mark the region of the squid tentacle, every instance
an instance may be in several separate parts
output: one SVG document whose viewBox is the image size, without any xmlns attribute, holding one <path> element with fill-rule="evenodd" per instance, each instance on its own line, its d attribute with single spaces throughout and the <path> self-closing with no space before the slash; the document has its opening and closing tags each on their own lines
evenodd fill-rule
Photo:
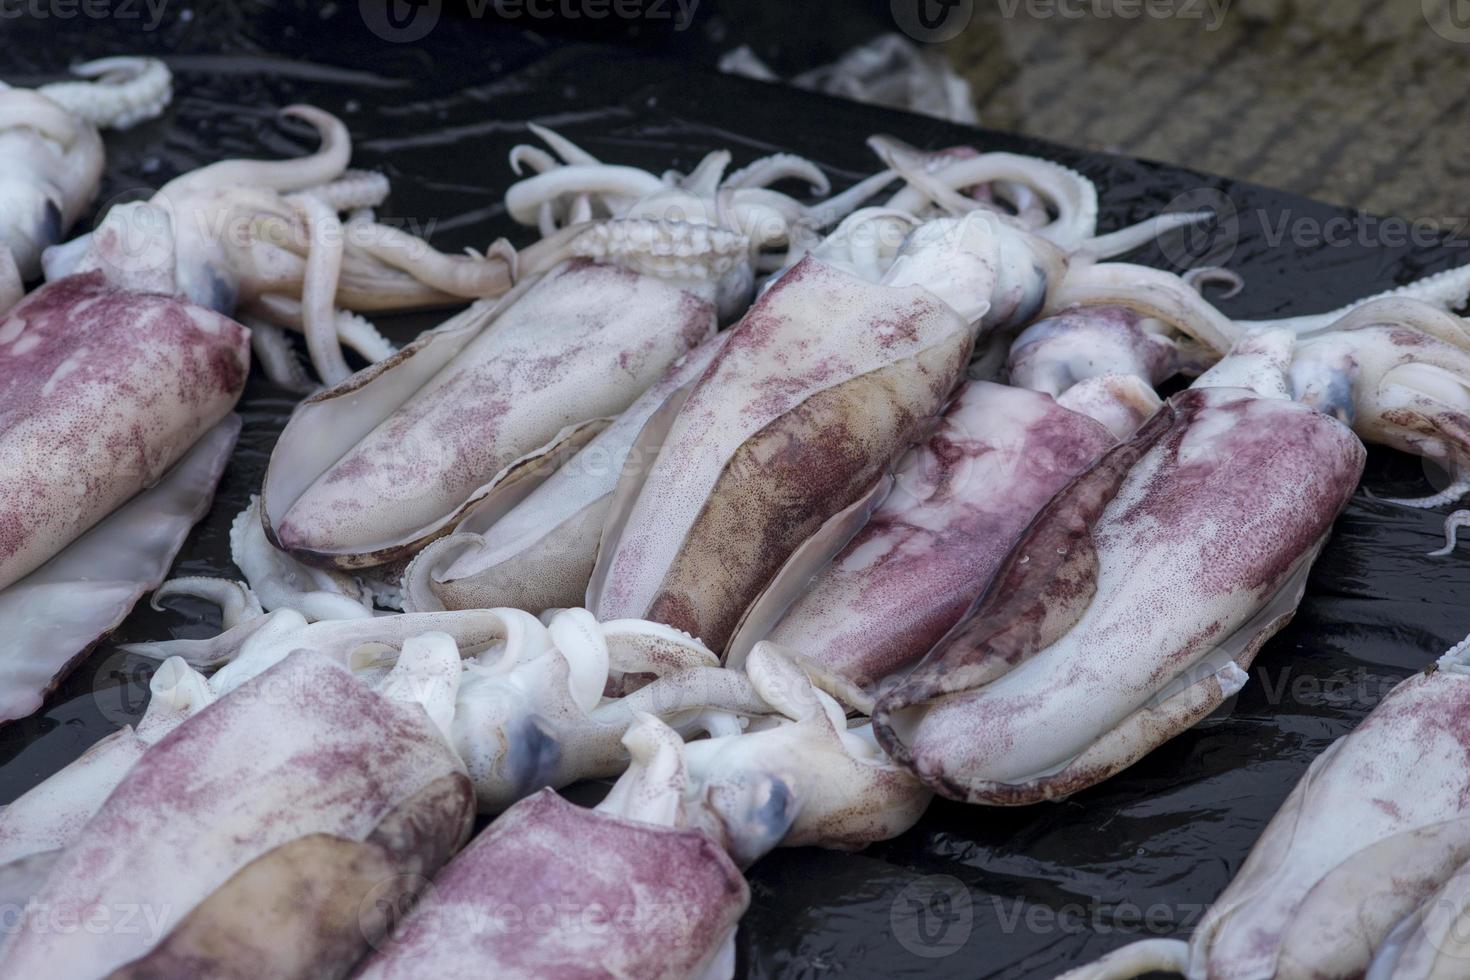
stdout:
<svg viewBox="0 0 1470 980">
<path fill-rule="evenodd" d="M 353 373 L 347 364 L 338 338 L 335 300 L 344 251 L 343 229 L 335 211 L 319 198 L 306 193 L 292 198 L 306 224 L 308 234 L 311 240 L 302 291 L 302 324 L 311 361 L 319 377 L 329 386 L 338 384 Z"/>
<path fill-rule="evenodd" d="M 348 169 L 337 179 L 320 185 L 304 188 L 301 192 L 318 197 L 338 212 L 352 212 L 378 207 L 390 194 L 390 183 L 386 175 L 375 171 Z"/>
<path fill-rule="evenodd" d="M 1382 498 L 1385 502 L 1416 509 L 1430 509 L 1460 501 L 1470 492 L 1470 473 L 1458 475 L 1449 487 L 1435 494 L 1417 498 Z M 1446 554 L 1453 550 L 1453 542 L 1446 550 L 1430 552 L 1431 557 Z"/>
<path fill-rule="evenodd" d="M 335 327 L 340 342 L 370 362 L 383 361 L 397 351 L 396 346 L 386 339 L 369 320 L 348 310 L 338 309 L 335 313 Z M 297 332 L 304 332 L 302 305 L 298 300 L 276 294 L 267 294 L 258 298 L 254 305 L 257 312 L 268 320 L 270 326 L 287 328 Z"/>
<path fill-rule="evenodd" d="M 1417 300 L 1434 306 L 1445 312 L 1451 312 L 1464 306 L 1470 299 L 1470 264 L 1431 275 L 1411 283 L 1358 300 L 1336 310 L 1325 313 L 1265 320 L 1237 320 L 1239 327 L 1247 330 L 1266 325 L 1284 327 L 1302 334 L 1311 333 L 1333 327 L 1344 317 L 1373 302 L 1386 299 L 1402 299 Z"/>
<path fill-rule="evenodd" d="M 205 600 L 220 608 L 223 629 L 228 630 L 243 622 L 264 615 L 264 610 L 254 592 L 246 584 L 226 579 L 201 576 L 173 578 L 155 590 L 151 603 L 152 609 L 163 611 L 162 600 L 176 596 L 186 596 Z"/>
<path fill-rule="evenodd" d="M 550 147 L 567 165 L 602 165 L 600 160 L 557 132 L 535 123 L 528 123 L 528 129 Z"/>
<path fill-rule="evenodd" d="M 824 196 L 830 193 L 830 181 L 817 164 L 803 157 L 787 153 L 776 153 L 756 160 L 726 176 L 720 187 L 733 189 L 759 187 L 766 187 L 786 179 L 796 179 L 805 181 L 814 195 Z"/>
<path fill-rule="evenodd" d="M 347 171 L 351 153 L 351 139 L 345 124 L 331 114 L 311 106 L 296 104 L 281 110 L 280 116 L 301 119 L 316 129 L 321 144 L 315 153 L 286 160 L 253 160 L 241 159 L 220 161 L 176 178 L 159 192 L 166 197 L 170 191 L 210 189 L 242 185 L 262 187 L 284 192 L 301 190 L 335 181 Z"/>
<path fill-rule="evenodd" d="M 1457 545 L 1457 533 L 1459 529 L 1470 525 L 1470 510 L 1457 510 L 1446 518 L 1444 525 L 1444 531 L 1446 542 L 1443 548 L 1427 553 L 1433 557 L 1440 557 L 1452 554 Z M 1470 644 L 1470 638 L 1466 639 L 1465 644 Z"/>
<path fill-rule="evenodd" d="M 445 254 L 434 249 L 423 240 L 387 225 L 354 222 L 348 225 L 352 249 L 409 274 L 423 284 L 447 294 L 465 299 L 497 295 L 509 285 L 510 277 L 503 261 L 494 257 L 483 258 Z"/>
<path fill-rule="evenodd" d="M 100 128 L 126 129 L 138 123 L 159 116 L 172 98 L 172 75 L 166 64 L 157 58 L 109 57 L 73 66 L 71 73 L 89 81 L 64 81 L 41 86 L 38 91 L 76 116 Z"/>
<path fill-rule="evenodd" d="M 732 159 L 731 153 L 727 150 L 716 150 L 706 155 L 687 176 L 678 182 L 681 188 L 690 192 L 706 196 L 712 195 L 721 188 L 724 175 Z"/>
<path fill-rule="evenodd" d="M 251 346 L 256 359 L 268 379 L 279 387 L 296 394 L 306 394 L 316 389 L 318 385 L 308 374 L 298 360 L 281 327 L 259 317 L 245 316 L 240 320 L 251 329 Z"/>
<path fill-rule="evenodd" d="M 1203 266 L 1188 270 L 1180 275 L 1183 280 L 1202 294 L 1205 288 L 1212 286 L 1223 286 L 1226 291 L 1222 294 L 1221 299 L 1229 299 L 1241 293 L 1245 287 L 1245 279 L 1238 273 L 1225 267 L 1211 266 Z"/>
<path fill-rule="evenodd" d="M 32 129 L 65 147 L 69 147 L 77 137 L 78 127 L 77 118 L 63 106 L 35 91 L 16 89 L 0 90 L 0 130 L 21 127 Z"/>
<path fill-rule="evenodd" d="M 1152 972 L 1169 972 L 1183 974 L 1187 971 L 1190 961 L 1190 948 L 1186 941 L 1173 939 L 1150 939 L 1134 942 L 1115 950 L 1096 962 L 1064 973 L 1056 980 L 1126 980 Z"/>
</svg>

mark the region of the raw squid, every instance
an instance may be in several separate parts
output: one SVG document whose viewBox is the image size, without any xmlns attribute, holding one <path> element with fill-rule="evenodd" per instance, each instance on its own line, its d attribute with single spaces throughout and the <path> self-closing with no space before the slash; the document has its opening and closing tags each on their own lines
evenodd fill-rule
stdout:
<svg viewBox="0 0 1470 980">
<path fill-rule="evenodd" d="M 133 644 L 128 650 L 161 659 L 182 655 L 202 667 L 222 666 L 209 680 L 209 689 L 222 696 L 298 649 L 312 649 L 354 669 L 366 683 L 373 683 L 394 664 L 406 640 L 430 631 L 442 632 L 453 644 L 435 709 L 447 737 L 465 763 L 483 812 L 498 812 L 543 787 L 561 787 L 582 779 L 616 776 L 628 763 L 619 740 L 636 713 L 652 713 L 689 732 L 706 729 L 711 714 L 754 716 L 772 712 L 741 673 L 718 669 L 714 654 L 691 638 L 660 624 L 629 620 L 599 623 L 583 609 L 562 610 L 543 625 L 535 616 L 513 609 L 474 610 L 307 622 L 300 613 L 285 609 L 247 619 L 213 640 Z M 178 590 L 196 588 L 185 580 Z"/>
<path fill-rule="evenodd" d="M 1304 586 L 1306 572 L 1361 474 L 1365 450 L 1345 425 L 1287 398 L 1292 335 L 1279 331 L 1249 336 L 1193 388 L 1170 399 L 1131 439 L 1112 450 L 1046 505 L 1011 552 L 990 588 L 915 670 L 879 700 L 873 716 L 876 736 L 890 754 L 943 794 L 972 802 L 1019 804 L 1064 797 L 1111 775 L 1206 715 L 1246 681 L 1245 671 L 1261 644 L 1291 617 Z"/>
<path fill-rule="evenodd" d="M 650 467 L 626 473 L 616 491 L 586 603 L 601 618 L 647 618 L 668 623 L 699 637 L 714 649 L 723 649 L 742 613 L 794 549 L 838 513 L 858 522 L 881 489 L 885 474 L 943 405 L 959 379 L 973 346 L 970 324 L 988 309 L 989 284 L 965 315 L 923 286 L 867 283 L 809 256 L 780 279 L 732 330 L 732 336 L 699 381 L 674 395 L 643 429 L 636 449 L 662 445 Z M 947 269 L 942 260 L 923 267 L 921 254 L 893 265 L 890 281 Z M 972 285 L 968 279 L 946 279 L 945 288 L 959 290 Z M 979 252 L 965 252 L 983 266 Z"/>
<path fill-rule="evenodd" d="M 0 950 L 0 969 L 10 976 L 139 977 L 171 975 L 339 977 L 388 926 L 388 912 L 414 892 L 468 838 L 473 812 L 472 792 L 462 767 L 420 704 L 376 694 L 328 659 L 303 650 L 187 720 L 144 752 L 70 844 L 55 853 L 24 904 L 27 911 Z M 113 928 L 56 929 L 69 916 Z M 135 916 L 136 928 L 121 927 L 127 915 Z"/>
<path fill-rule="evenodd" d="M 787 609 L 769 631 L 757 611 L 748 616 L 730 650 L 730 664 L 739 665 L 759 633 L 800 655 L 803 668 L 848 705 L 870 712 L 879 683 L 915 663 L 948 631 L 983 590 L 1016 540 L 1045 502 L 1117 441 L 1104 424 L 1061 405 L 1045 394 L 975 380 L 964 385 L 946 411 L 940 429 L 912 453 L 896 473 L 896 486 L 864 527 L 814 579 L 801 564 L 777 577 L 759 602 Z M 1160 402 L 1137 379 L 1121 379 L 1138 412 L 1118 435 L 1126 438 Z M 1091 381 L 1067 393 L 1073 399 L 1097 386 Z"/>
<path fill-rule="evenodd" d="M 228 415 L 244 385 L 248 364 L 248 331 L 225 317 L 176 298 L 119 290 L 94 272 L 47 284 L 0 319 L 0 465 L 8 489 L 0 503 L 0 626 L 9 640 L 0 668 L 6 678 L 0 721 L 22 717 L 38 709 L 44 696 L 90 646 L 119 623 L 139 597 L 162 581 L 190 526 L 205 513 L 241 423 Z"/>
<path fill-rule="evenodd" d="M 511 980 L 536 980 L 567 976 L 639 977 L 649 980 L 722 979 L 733 976 L 735 928 L 750 899 L 742 873 L 715 841 L 686 823 L 683 799 L 688 780 L 681 755 L 681 738 L 653 718 L 644 717 L 623 738 L 634 762 L 596 809 L 579 808 L 546 789 L 507 810 L 441 871 L 424 897 L 357 975 L 363 980 L 489 976 Z"/>
<path fill-rule="evenodd" d="M 886 760 L 862 731 L 848 731 L 841 712 L 773 649 L 762 644 L 751 655 L 751 682 L 784 717 L 753 721 L 753 731 L 685 744 L 676 732 L 652 715 L 637 713 L 622 740 L 633 762 L 596 810 L 581 809 L 545 790 L 512 806 L 443 870 L 403 924 L 365 965 L 360 976 L 374 980 L 488 974 L 512 979 L 580 975 L 723 980 L 734 975 L 734 929 L 749 900 L 739 869 L 779 845 L 855 848 L 902 832 L 917 820 L 930 796 L 924 788 Z M 573 914 L 581 928 L 551 914 L 553 909 Z"/>
<path fill-rule="evenodd" d="M 0 82 L 0 161 L 4 161 L 5 174 L 0 179 L 0 315 L 23 296 L 23 283 L 40 275 L 42 249 L 57 243 L 94 200 L 103 170 L 103 147 L 97 128 L 126 128 L 160 113 L 171 97 L 171 76 L 165 64 L 155 59 L 117 57 L 85 63 L 73 68 L 73 73 L 87 80 L 53 83 L 34 90 L 11 89 Z"/>
<path fill-rule="evenodd" d="M 672 393 L 699 378 L 731 334 L 727 332 L 716 335 L 677 361 L 662 378 L 544 482 L 513 507 L 475 506 L 456 526 L 455 533 L 432 544 L 417 557 L 405 575 L 406 609 L 517 607 L 537 612 L 581 604 L 592 572 L 605 517 L 620 474 L 645 423 Z M 633 460 L 634 466 L 647 465 L 648 460 Z"/>
<path fill-rule="evenodd" d="M 748 730 L 690 742 L 685 749 L 691 781 L 685 800 L 697 821 L 745 867 L 776 846 L 814 846 L 852 850 L 902 834 L 916 823 L 932 798 L 931 791 L 881 752 L 870 725 L 850 726 L 838 704 L 815 687 L 786 650 L 761 642 L 751 652 L 744 668 L 755 691 L 774 711 L 769 716 L 752 718 Z"/>
<path fill-rule="evenodd" d="M 315 153 L 288 161 L 223 160 L 178 176 L 163 186 L 150 200 L 111 207 L 94 231 L 46 250 L 42 259 L 48 281 L 95 270 L 128 289 L 179 295 L 226 314 L 238 314 L 264 326 L 255 339 L 262 363 L 281 384 L 293 390 L 307 385 L 280 333 L 284 327 L 304 332 L 313 367 L 324 382 L 335 383 L 351 374 L 340 347 L 349 346 L 371 362 L 389 356 L 393 349 L 366 320 L 345 311 L 371 312 L 453 304 L 475 297 L 499 295 L 511 286 L 510 259 L 498 252 L 487 257 L 442 255 L 415 237 L 360 216 L 343 225 L 338 212 L 359 213 L 384 201 L 390 187 L 381 175 L 347 170 L 352 148 L 347 128 L 336 118 L 311 106 L 288 106 L 281 115 L 306 121 L 320 134 L 321 146 Z M 561 248 L 558 241 L 535 253 Z"/>
<path fill-rule="evenodd" d="M 1155 939 L 1123 947 L 1092 965 L 1066 973 L 1067 980 L 1118 980 L 1156 970 L 1184 973 L 1191 978 L 1238 977 L 1306 978 L 1366 976 L 1375 980 L 1425 980 L 1465 976 L 1470 954 L 1464 943 L 1470 866 L 1470 771 L 1462 764 L 1470 747 L 1470 672 L 1463 642 L 1444 656 L 1434 667 L 1399 684 L 1353 732 L 1343 737 L 1316 759 L 1281 807 L 1233 880 L 1198 926 L 1189 942 Z"/>
<path fill-rule="evenodd" d="M 707 293 L 614 265 L 575 259 L 495 305 L 479 303 L 385 361 L 302 403 L 275 448 L 263 491 L 263 513 L 269 538 L 284 551 L 310 563 L 351 570 L 405 561 L 476 505 L 532 486 L 594 436 L 679 358 L 712 335 L 716 315 Z"/>
</svg>

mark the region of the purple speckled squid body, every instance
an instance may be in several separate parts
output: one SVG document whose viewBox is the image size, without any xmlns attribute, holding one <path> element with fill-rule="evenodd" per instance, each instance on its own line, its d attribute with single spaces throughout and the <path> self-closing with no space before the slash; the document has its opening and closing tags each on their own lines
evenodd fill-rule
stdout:
<svg viewBox="0 0 1470 980">
<path fill-rule="evenodd" d="M 583 444 L 665 372 L 671 363 L 712 334 L 716 319 L 711 301 L 682 286 L 613 265 L 576 259 L 491 308 L 479 304 L 395 356 L 306 401 L 280 438 L 265 482 L 264 511 L 269 535 L 279 547 L 301 560 L 344 568 L 372 567 L 407 558 L 443 532 L 471 506 L 513 486 Z"/>
<path fill-rule="evenodd" d="M 1430 671 L 1402 681 L 1359 726 L 1318 757 L 1279 809 L 1228 888 L 1218 898 L 1189 941 L 1149 940 L 1123 947 L 1097 962 L 1066 974 L 1067 980 L 1115 980 L 1157 970 L 1185 973 L 1191 978 L 1307 980 L 1324 977 L 1368 976 L 1378 980 L 1448 980 L 1470 971 L 1470 950 L 1464 943 L 1470 856 L 1470 770 L 1462 762 L 1470 752 L 1470 684 L 1462 644 Z"/>
<path fill-rule="evenodd" d="M 971 326 L 955 310 L 924 287 L 867 283 L 809 257 L 785 274 L 748 312 L 699 381 L 676 395 L 646 425 L 639 443 L 663 446 L 651 466 L 624 474 L 614 498 L 588 595 L 588 607 L 601 618 L 648 618 L 684 629 L 718 650 L 725 645 L 743 612 L 793 551 L 832 518 L 863 508 L 885 475 L 941 409 L 958 381 L 972 347 Z"/>
<path fill-rule="evenodd" d="M 120 622 L 140 596 L 163 579 L 189 528 L 205 512 L 234 444 L 240 421 L 229 414 L 243 387 L 248 367 L 249 331 L 225 316 L 170 296 L 129 292 L 107 284 L 98 273 L 65 278 L 36 290 L 0 320 L 0 468 L 7 489 L 0 497 L 0 628 L 9 640 L 0 663 L 0 722 L 28 715 L 81 654 Z"/>
<path fill-rule="evenodd" d="M 0 500 L 0 589 L 15 583 L 128 498 L 156 482 L 202 434 L 226 416 L 242 390 L 248 365 L 248 331 L 228 318 L 170 297 L 131 293 L 107 285 L 98 274 L 60 280 L 33 293 L 0 322 L 0 467 L 6 475 L 6 492 Z"/>
<path fill-rule="evenodd" d="M 404 980 L 487 975 L 506 980 L 563 980 L 624 977 L 652 980 L 726 980 L 734 973 L 734 930 L 750 899 L 741 871 L 715 840 L 690 826 L 683 796 L 691 788 L 680 737 L 661 723 L 644 715 L 623 736 L 634 763 L 595 810 L 579 808 L 546 789 L 509 809 L 444 868 L 407 919 L 357 973 L 358 980 Z"/>
<path fill-rule="evenodd" d="M 738 868 L 714 841 L 700 831 L 645 823 L 575 806 L 548 788 L 507 810 L 441 872 L 418 913 L 358 976 L 366 980 L 483 975 L 512 980 L 557 980 L 586 977 L 635 977 L 666 980 L 697 976 L 733 929 L 748 901 L 748 889 Z"/>
<path fill-rule="evenodd" d="M 410 896 L 468 837 L 474 809 L 473 791 L 460 763 L 420 704 L 377 695 L 328 658 L 301 650 L 184 722 L 143 753 L 77 837 L 53 861 L 30 897 L 35 914 L 23 919 L 0 951 L 0 971 L 8 976 L 139 977 L 170 975 L 340 977 L 385 928 L 387 911 Z M 131 909 L 138 927 L 70 930 L 51 928 L 59 915 L 116 924 Z"/>
<path fill-rule="evenodd" d="M 895 487 L 867 524 L 801 594 L 767 638 L 801 657 L 803 666 L 850 705 L 870 708 L 877 683 L 918 661 L 954 624 L 985 588 L 1013 543 L 1044 503 L 1116 441 L 1102 424 L 1060 406 L 1048 395 L 976 380 L 963 386 L 946 412 L 941 429 L 913 453 L 897 473 Z"/>
<path fill-rule="evenodd" d="M 1289 619 L 1302 592 L 1306 570 L 1362 473 L 1364 450 L 1354 435 L 1336 420 L 1285 398 L 1282 359 L 1265 358 L 1282 396 L 1264 397 L 1270 378 L 1253 388 L 1198 387 L 1175 396 L 1129 440 L 1108 453 L 1043 508 L 1006 560 L 993 585 L 917 668 L 875 707 L 875 731 L 888 751 L 945 795 L 974 802 L 1017 804 L 1067 796 L 1116 772 L 1201 718 L 1239 688 L 1258 646 Z M 1242 363 L 1254 370 L 1262 357 L 1252 352 L 1214 369 Z"/>
</svg>

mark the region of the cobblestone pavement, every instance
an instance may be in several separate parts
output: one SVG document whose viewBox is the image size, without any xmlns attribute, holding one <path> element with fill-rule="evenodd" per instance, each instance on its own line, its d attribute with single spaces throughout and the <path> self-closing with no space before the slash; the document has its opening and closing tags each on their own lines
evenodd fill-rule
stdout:
<svg viewBox="0 0 1470 980">
<path fill-rule="evenodd" d="M 967 26 L 943 46 L 959 71 L 971 83 L 984 124 L 1093 148 L 1166 161 L 1299 192 L 1371 212 L 1462 227 L 1470 208 L 1470 0 L 975 0 Z M 970 0 L 951 8 L 962 15 Z"/>
</svg>

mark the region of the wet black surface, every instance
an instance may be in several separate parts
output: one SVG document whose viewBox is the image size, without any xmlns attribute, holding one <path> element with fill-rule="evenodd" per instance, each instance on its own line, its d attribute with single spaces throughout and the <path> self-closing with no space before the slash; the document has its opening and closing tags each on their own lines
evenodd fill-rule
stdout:
<svg viewBox="0 0 1470 980">
<path fill-rule="evenodd" d="M 1102 191 L 1105 230 L 1171 205 L 1229 204 L 1211 254 L 1244 274 L 1249 288 L 1224 307 L 1238 317 L 1314 312 L 1470 259 L 1467 246 L 1372 248 L 1355 240 L 1304 250 L 1280 242 L 1281 221 L 1318 223 L 1352 214 L 1279 193 L 1143 162 L 1100 156 L 708 74 L 648 56 L 646 46 L 618 51 L 553 41 L 511 25 L 444 20 L 418 43 L 387 43 L 366 29 L 357 4 L 316 10 L 224 4 L 169 9 L 156 31 L 125 19 L 0 20 L 0 78 L 19 85 L 49 79 L 73 60 L 115 53 L 163 53 L 176 71 L 176 101 L 163 118 L 112 138 L 103 202 L 135 196 L 181 171 L 229 155 L 291 155 L 309 149 L 310 136 L 274 121 L 275 108 L 302 100 L 342 115 L 356 138 L 355 165 L 389 173 L 395 190 L 383 213 L 447 249 L 530 238 L 507 221 L 498 201 L 511 176 L 505 159 L 531 119 L 553 126 L 607 160 L 687 170 L 709 148 L 729 147 L 739 163 L 776 149 L 802 153 L 826 166 L 839 187 L 874 168 L 861 139 L 879 130 L 928 148 L 963 143 L 1050 156 L 1093 176 Z M 937 801 L 916 829 L 857 855 L 804 850 L 778 852 L 752 869 L 753 904 L 742 926 L 738 975 L 752 977 L 1046 977 L 1140 935 L 1185 935 L 1228 881 L 1269 817 L 1314 755 L 1355 724 L 1396 680 L 1424 666 L 1470 628 L 1470 565 L 1423 555 L 1439 545 L 1441 516 L 1376 501 L 1360 490 L 1335 528 L 1295 622 L 1265 648 L 1233 705 L 1100 787 L 1058 804 L 1003 811 Z M 0 731 L 0 801 L 9 801 L 141 711 L 149 666 L 106 644 L 71 677 L 38 716 Z M 179 574 L 228 574 L 227 527 L 253 490 L 293 401 L 255 377 L 242 404 L 246 430 L 212 511 L 183 549 Z M 208 634 L 214 626 L 208 609 L 190 607 L 162 613 L 140 608 L 121 628 L 115 641 Z M 1429 493 L 1434 479 L 1417 461 L 1374 451 L 1364 483 L 1378 493 Z M 1136 257 L 1153 265 L 1198 257 L 1202 250 L 1177 240 Z M 438 318 L 421 316 L 381 322 L 400 341 Z"/>
</svg>

